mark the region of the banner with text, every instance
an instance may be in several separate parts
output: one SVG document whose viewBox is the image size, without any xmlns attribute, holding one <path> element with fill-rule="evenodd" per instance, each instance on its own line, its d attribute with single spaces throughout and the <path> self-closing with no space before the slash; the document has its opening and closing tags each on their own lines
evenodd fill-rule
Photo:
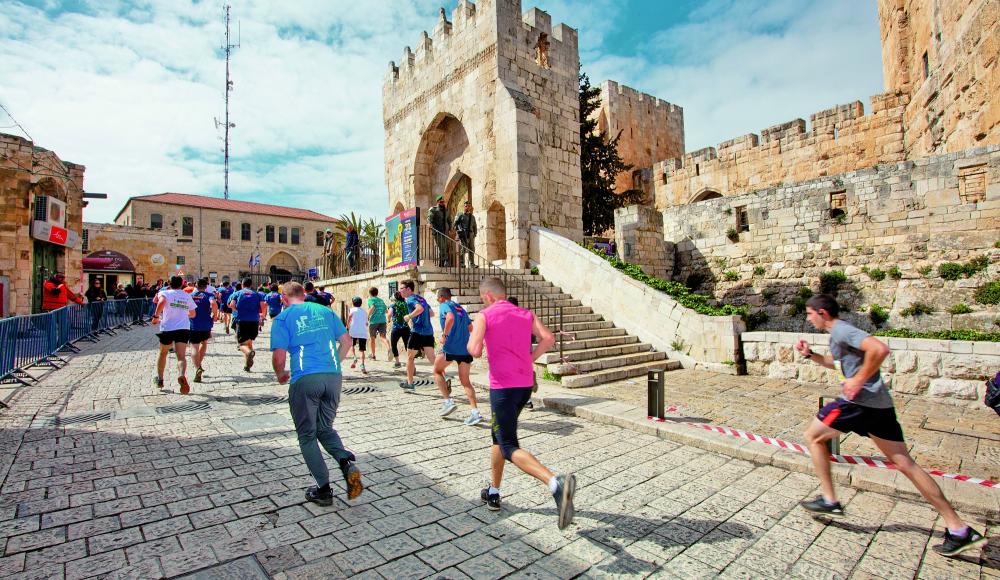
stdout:
<svg viewBox="0 0 1000 580">
<path fill-rule="evenodd" d="M 385 265 L 387 269 L 401 266 L 416 265 L 418 258 L 418 227 L 419 213 L 416 208 L 409 208 L 385 219 L 386 243 L 386 258 Z"/>
</svg>

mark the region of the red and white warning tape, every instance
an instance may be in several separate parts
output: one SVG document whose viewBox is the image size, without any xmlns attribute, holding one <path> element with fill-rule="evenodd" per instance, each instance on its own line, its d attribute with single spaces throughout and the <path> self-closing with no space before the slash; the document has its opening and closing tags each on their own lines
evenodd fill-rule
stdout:
<svg viewBox="0 0 1000 580">
<path fill-rule="evenodd" d="M 688 426 L 773 446 L 809 456 L 808 448 L 800 444 L 755 434 L 728 427 L 688 422 L 683 424 Z M 893 470 L 898 468 L 895 464 L 887 460 L 864 456 L 842 455 L 836 455 L 830 454 L 830 460 L 837 463 L 857 465 Z M 1000 486 L 1000 482 L 971 477 L 966 475 L 949 473 L 939 470 L 926 470 L 931 475 L 953 479 L 959 481 L 992 488 Z M 677 410 L 677 406 L 672 406 L 665 411 L 672 412 Z"/>
</svg>

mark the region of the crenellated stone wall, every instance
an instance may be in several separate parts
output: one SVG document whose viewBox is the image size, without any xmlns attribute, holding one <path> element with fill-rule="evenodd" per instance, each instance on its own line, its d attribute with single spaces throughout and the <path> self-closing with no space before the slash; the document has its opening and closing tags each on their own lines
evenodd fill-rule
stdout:
<svg viewBox="0 0 1000 580">
<path fill-rule="evenodd" d="M 670 279 L 674 266 L 674 249 L 673 244 L 664 240 L 662 214 L 647 206 L 634 205 L 615 209 L 615 238 L 618 254 L 624 260 L 641 266 L 646 274 L 663 279 Z"/>
</svg>

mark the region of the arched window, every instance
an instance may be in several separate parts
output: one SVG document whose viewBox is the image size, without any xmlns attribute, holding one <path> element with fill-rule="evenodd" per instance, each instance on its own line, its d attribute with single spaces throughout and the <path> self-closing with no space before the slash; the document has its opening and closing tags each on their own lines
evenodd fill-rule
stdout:
<svg viewBox="0 0 1000 580">
<path fill-rule="evenodd" d="M 691 203 L 696 203 L 708 200 L 715 199 L 723 197 L 719 192 L 711 190 L 704 190 L 691 200 Z"/>
<path fill-rule="evenodd" d="M 150 216 L 150 229 L 163 229 L 163 218 L 162 214 L 156 213 L 152 213 Z"/>
<path fill-rule="evenodd" d="M 231 239 L 231 221 L 222 220 L 220 226 L 220 239 L 227 240 Z"/>
</svg>

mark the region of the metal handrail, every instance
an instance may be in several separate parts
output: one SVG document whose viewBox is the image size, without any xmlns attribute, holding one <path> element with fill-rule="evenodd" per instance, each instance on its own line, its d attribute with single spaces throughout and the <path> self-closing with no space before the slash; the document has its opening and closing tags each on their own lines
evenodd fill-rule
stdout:
<svg viewBox="0 0 1000 580">
<path fill-rule="evenodd" d="M 327 279 L 364 273 L 377 272 L 385 266 L 383 262 L 385 243 L 385 237 L 381 235 L 378 239 L 359 242 L 356 251 L 349 252 L 345 247 L 316 259 L 316 267 L 323 267 L 323 277 Z"/>
<path fill-rule="evenodd" d="M 507 295 L 517 297 L 520 306 L 534 312 L 544 324 L 552 330 L 557 337 L 559 357 L 559 362 L 566 362 L 564 358 L 563 306 L 556 303 L 554 299 L 534 288 L 528 275 L 509 271 L 495 265 L 458 240 L 428 224 L 421 224 L 420 228 L 430 235 L 418 235 L 419 260 L 435 262 L 458 281 L 458 295 L 468 289 L 478 293 L 479 284 L 486 277 L 498 277 L 507 289 Z M 442 238 L 446 245 L 446 254 L 442 257 L 437 245 Z"/>
</svg>

